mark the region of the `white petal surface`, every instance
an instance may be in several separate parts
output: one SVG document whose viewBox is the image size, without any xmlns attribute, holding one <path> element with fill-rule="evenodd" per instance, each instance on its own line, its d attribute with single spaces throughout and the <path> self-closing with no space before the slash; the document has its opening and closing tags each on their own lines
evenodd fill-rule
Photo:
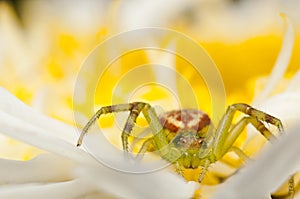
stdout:
<svg viewBox="0 0 300 199">
<path fill-rule="evenodd" d="M 260 103 L 267 98 L 278 84 L 280 79 L 282 78 L 287 68 L 291 58 L 293 50 L 295 38 L 295 35 L 293 25 L 289 18 L 282 14 L 282 17 L 285 19 L 286 27 L 284 38 L 281 49 L 274 66 L 271 74 L 265 87 L 261 92 L 255 99 L 253 103 L 255 105 Z"/>
<path fill-rule="evenodd" d="M 14 160 L 0 159 L 0 184 L 9 184 L 16 183 L 14 184 L 26 183 L 41 182 L 45 182 L 64 181 L 72 178 L 71 172 L 75 164 L 66 159 L 61 157 L 48 154 L 42 154 L 31 160 L 27 161 L 20 161 Z"/>
<path fill-rule="evenodd" d="M 103 173 L 99 173 L 97 169 L 93 168 L 82 168 L 77 170 L 77 174 L 88 183 L 101 189 L 105 188 L 107 190 L 111 189 L 111 187 L 114 187 L 115 193 L 113 194 L 119 198 L 155 198 L 159 199 L 170 198 L 191 198 L 194 194 L 194 192 L 198 187 L 197 183 L 193 182 L 187 182 L 183 181 L 181 177 L 175 174 L 163 171 L 158 171 L 153 173 L 143 174 L 130 174 L 113 172 L 113 170 L 108 170 Z"/>
<path fill-rule="evenodd" d="M 171 20 L 188 6 L 192 6 L 194 3 L 193 1 L 175 0 L 162 1 L 156 0 L 149 1 L 145 0 L 141 0 L 137 1 L 135 0 L 133 1 L 123 2 L 122 9 L 120 10 L 119 27 L 124 30 L 128 30 L 142 27 L 161 26 L 165 25 L 171 21 Z"/>
<path fill-rule="evenodd" d="M 24 118 L 20 119 L 0 111 L 0 119 L 1 133 L 34 146 L 44 150 L 64 156 L 76 161 L 90 163 L 94 162 L 92 158 L 86 153 L 80 149 L 62 139 L 49 135 L 49 131 L 46 130 L 33 125 L 34 124 L 27 123 L 22 119 Z M 30 112 L 27 113 L 29 114 L 23 117 L 30 117 Z"/>
<path fill-rule="evenodd" d="M 56 137 L 58 137 L 72 143 L 75 143 L 78 135 L 77 134 L 75 130 L 75 128 L 69 126 L 63 123 L 41 114 L 35 111 L 31 108 L 27 106 L 22 102 L 3 88 L 1 86 L 0 88 L 0 111 L 14 116 L 14 117 L 22 120 L 27 123 L 32 124 L 37 127 L 39 127 Z"/>
<path fill-rule="evenodd" d="M 87 186 L 79 180 L 72 180 L 74 181 L 69 181 L 56 183 L 42 184 L 34 184 L 18 185 L 14 185 L 2 186 L 0 189 L 0 198 L 18 199 L 22 198 L 23 199 L 42 199 L 40 198 L 47 199 L 77 199 L 87 193 L 92 192 L 91 188 Z"/>
</svg>

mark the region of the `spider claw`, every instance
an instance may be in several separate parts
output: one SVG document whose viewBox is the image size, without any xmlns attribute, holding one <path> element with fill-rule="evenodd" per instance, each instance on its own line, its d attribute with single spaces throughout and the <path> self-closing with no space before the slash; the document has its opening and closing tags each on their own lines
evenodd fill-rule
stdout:
<svg viewBox="0 0 300 199">
<path fill-rule="evenodd" d="M 129 152 L 125 150 L 124 149 L 123 154 L 125 159 L 128 160 L 129 160 Z"/>
<path fill-rule="evenodd" d="M 82 144 L 83 136 L 81 134 L 77 142 L 77 145 L 75 146 L 80 147 Z"/>
<path fill-rule="evenodd" d="M 282 123 L 281 122 L 278 128 L 279 128 L 279 133 L 282 134 L 285 132 L 284 128 Z"/>
<path fill-rule="evenodd" d="M 143 154 L 137 154 L 134 158 L 134 160 L 139 162 L 140 161 L 142 160 L 143 156 Z"/>
</svg>

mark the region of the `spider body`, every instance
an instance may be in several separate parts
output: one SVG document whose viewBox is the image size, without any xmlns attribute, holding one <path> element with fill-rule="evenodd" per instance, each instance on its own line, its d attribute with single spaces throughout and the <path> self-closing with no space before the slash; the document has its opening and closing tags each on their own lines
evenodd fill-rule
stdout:
<svg viewBox="0 0 300 199">
<path fill-rule="evenodd" d="M 209 128 L 212 124 L 210 119 L 208 115 L 204 112 L 200 110 L 194 109 L 183 109 L 181 110 L 176 110 L 163 113 L 159 116 L 160 122 L 166 135 L 167 139 L 169 143 L 174 149 L 178 150 L 180 154 L 177 160 L 177 164 L 187 169 L 195 169 L 199 167 L 199 166 L 203 166 L 207 157 L 199 158 L 200 150 L 204 150 L 208 148 L 207 141 L 207 133 Z"/>
<path fill-rule="evenodd" d="M 213 126 L 208 115 L 202 111 L 193 109 L 189 109 L 177 110 L 163 113 L 159 118 L 155 111 L 148 103 L 140 102 L 134 102 L 127 104 L 120 104 L 103 107 L 99 109 L 89 121 L 83 129 L 78 141 L 77 146 L 81 145 L 84 136 L 88 131 L 90 127 L 101 115 L 114 112 L 129 111 L 129 116 L 124 127 L 121 137 L 124 151 L 129 151 L 128 143 L 128 139 L 134 126 L 138 116 L 142 112 L 146 119 L 153 134 L 153 136 L 144 142 L 138 154 L 138 156 L 153 147 L 160 156 L 166 160 L 174 164 L 179 174 L 182 174 L 181 168 L 192 169 L 202 167 L 202 171 L 197 180 L 201 182 L 206 172 L 209 165 L 221 159 L 228 151 L 233 151 L 243 160 L 246 156 L 242 150 L 233 146 L 234 143 L 246 126 L 249 124 L 253 125 L 266 139 L 270 140 L 276 137 L 266 127 L 264 123 L 272 124 L 282 131 L 283 129 L 281 121 L 275 117 L 254 108 L 246 104 L 240 103 L 234 104 L 229 106 L 216 128 L 209 128 Z M 237 111 L 242 112 L 245 116 L 233 125 L 233 117 Z"/>
</svg>

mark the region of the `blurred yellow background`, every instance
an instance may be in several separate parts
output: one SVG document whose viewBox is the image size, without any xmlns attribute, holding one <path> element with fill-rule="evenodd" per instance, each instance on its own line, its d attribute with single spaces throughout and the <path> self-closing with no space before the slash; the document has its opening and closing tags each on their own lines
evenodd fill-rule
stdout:
<svg viewBox="0 0 300 199">
<path fill-rule="evenodd" d="M 87 56 L 98 44 L 116 34 L 137 28 L 150 27 L 160 27 L 175 30 L 188 36 L 203 46 L 217 66 L 223 79 L 227 97 L 227 104 L 238 102 L 251 103 L 254 95 L 255 82 L 259 77 L 266 76 L 270 73 L 278 55 L 282 43 L 284 28 L 284 22 L 279 15 L 282 11 L 290 18 L 294 25 L 296 32 L 295 46 L 287 74 L 293 74 L 299 69 L 300 37 L 299 31 L 300 23 L 298 9 L 300 4 L 294 1 L 260 1 L 224 0 L 184 1 L 180 0 L 168 1 L 68 1 L 41 1 L 27 0 L 25 1 L 0 1 L 0 85 L 11 92 L 36 110 L 68 123 L 73 123 L 73 106 L 72 101 L 74 85 L 79 71 Z M 112 90 L 119 76 L 133 66 L 149 63 L 150 57 L 144 52 L 137 52 L 122 57 L 114 63 L 113 69 L 104 76 L 99 84 L 107 86 L 98 89 L 95 101 L 97 106 L 106 105 L 111 101 Z M 206 88 L 192 70 L 187 68 L 185 63 L 177 57 L 175 64 L 178 71 L 191 82 L 193 87 L 200 89 L 203 93 L 197 93 L 198 99 L 202 97 L 201 106 L 205 111 L 210 112 L 209 102 L 210 98 Z M 145 101 L 158 100 L 163 94 L 156 89 L 149 91 L 152 95 L 144 95 Z M 112 125 L 112 119 L 108 119 L 102 126 L 108 126 Z"/>
</svg>

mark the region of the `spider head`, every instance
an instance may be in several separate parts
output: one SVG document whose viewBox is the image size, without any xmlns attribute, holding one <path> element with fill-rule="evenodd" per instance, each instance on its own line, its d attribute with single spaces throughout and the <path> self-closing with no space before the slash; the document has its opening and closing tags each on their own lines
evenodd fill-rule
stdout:
<svg viewBox="0 0 300 199">
<path fill-rule="evenodd" d="M 187 131 L 185 132 L 178 132 L 174 139 L 173 138 L 172 142 L 175 146 L 177 148 L 185 150 L 189 150 L 198 149 L 202 147 L 205 147 L 205 141 L 204 143 L 205 137 L 201 137 L 201 134 L 198 133 L 194 131 Z"/>
</svg>

